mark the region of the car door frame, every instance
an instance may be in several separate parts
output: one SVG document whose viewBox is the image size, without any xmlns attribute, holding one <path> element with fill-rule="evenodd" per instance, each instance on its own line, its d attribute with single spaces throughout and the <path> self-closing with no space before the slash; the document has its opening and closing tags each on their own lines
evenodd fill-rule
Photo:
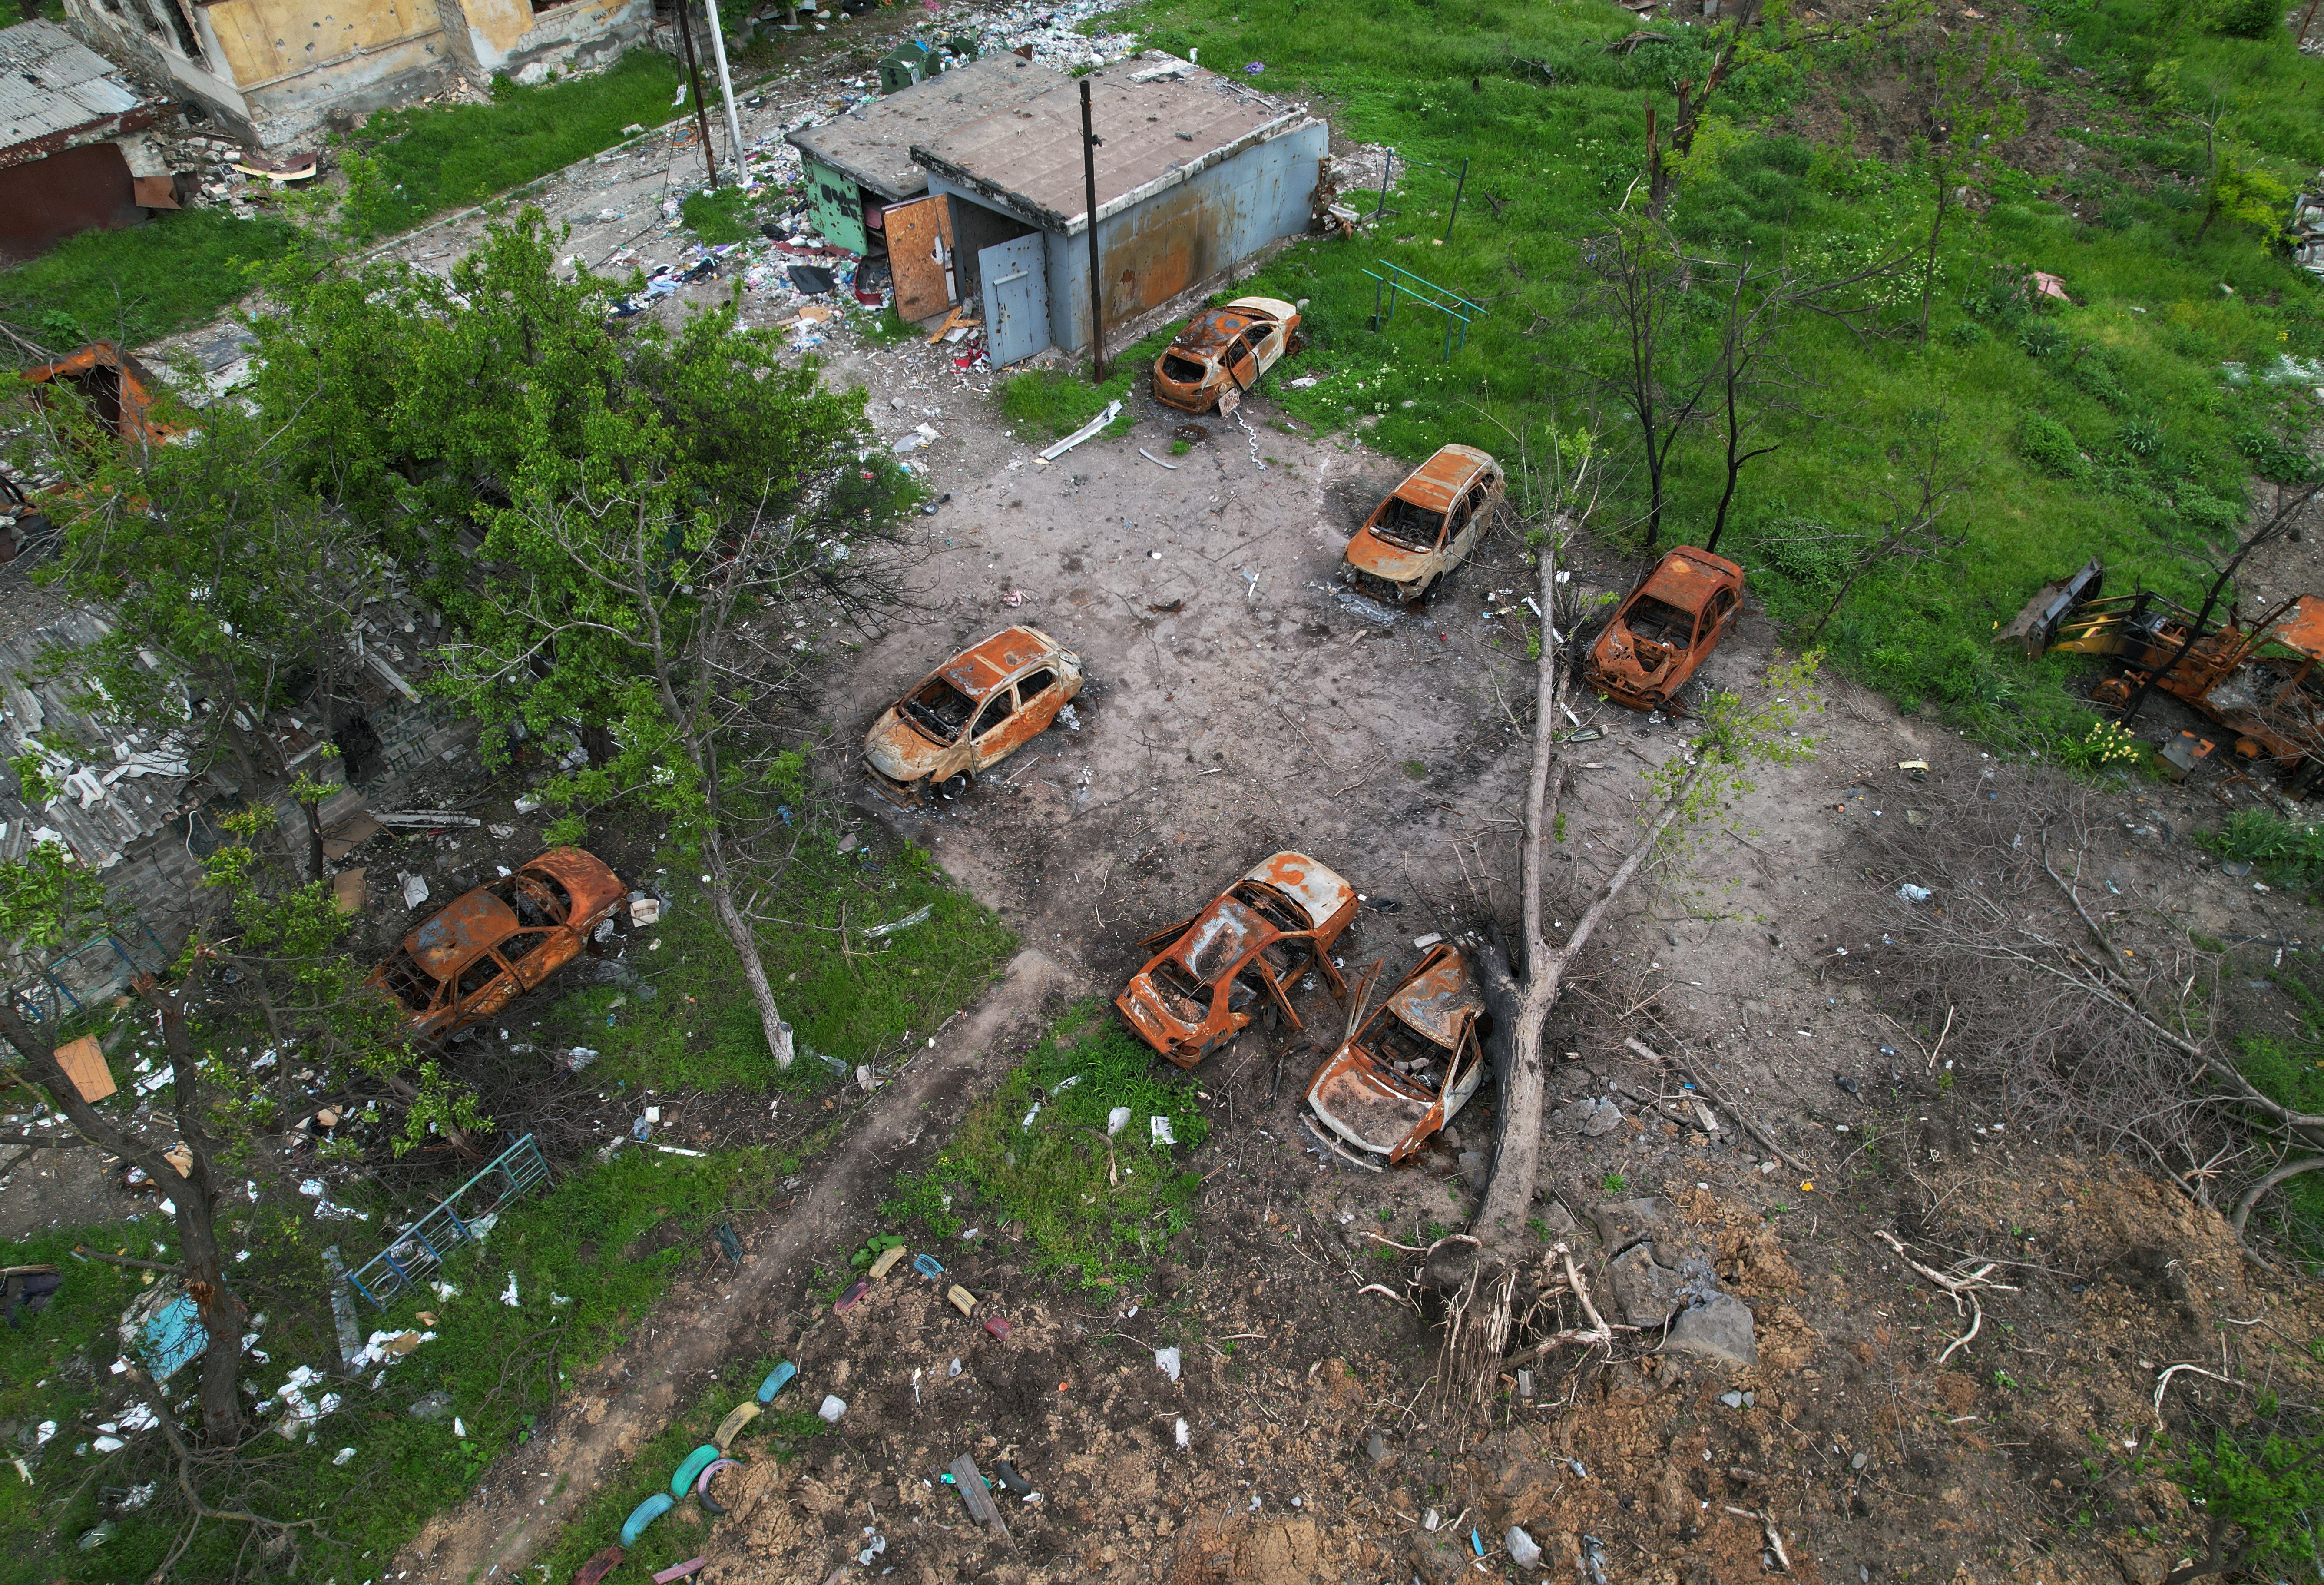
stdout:
<svg viewBox="0 0 2324 1585">
<path fill-rule="evenodd" d="M 1247 392 L 1254 386 L 1265 369 L 1250 339 L 1253 327 L 1247 326 L 1232 338 L 1221 357 L 1220 365 L 1226 372 L 1230 380 L 1239 391 Z M 1239 346 L 1244 349 L 1241 362 L 1237 364 L 1232 356 Z M 1246 366 L 1250 370 L 1247 378 L 1241 371 Z"/>
<path fill-rule="evenodd" d="M 577 955 L 576 933 L 568 923 L 542 926 L 521 926 L 491 949 L 516 979 L 522 994 L 536 988 Z M 544 938 L 539 947 L 520 958 L 512 958 L 501 948 L 517 935 L 537 934 Z M 535 964 L 542 966 L 536 971 L 531 969 Z"/>
<path fill-rule="evenodd" d="M 972 717 L 965 733 L 968 763 L 964 768 L 972 777 L 1003 758 L 1022 741 L 988 758 L 983 752 L 984 740 L 992 734 L 1002 730 L 1020 715 L 1022 708 L 1017 693 L 1016 681 L 1013 678 L 1006 683 L 988 691 Z M 1006 699 L 1010 709 L 988 728 L 978 729 L 996 700 Z"/>
</svg>

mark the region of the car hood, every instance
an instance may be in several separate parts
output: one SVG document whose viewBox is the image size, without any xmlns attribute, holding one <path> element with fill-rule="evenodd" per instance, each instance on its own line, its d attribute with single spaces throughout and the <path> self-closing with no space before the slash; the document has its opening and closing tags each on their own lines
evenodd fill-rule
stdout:
<svg viewBox="0 0 2324 1585">
<path fill-rule="evenodd" d="M 1176 1049 L 1194 1033 L 1196 1025 L 1186 1022 L 1169 1007 L 1149 974 L 1142 972 L 1133 978 L 1115 1002 L 1125 1017 L 1151 1043 L 1160 1049 Z"/>
<path fill-rule="evenodd" d="M 1379 537 L 1368 526 L 1361 529 L 1350 540 L 1345 552 L 1347 562 L 1360 571 L 1389 581 L 1404 582 L 1425 575 L 1434 554 L 1395 546 Z"/>
<path fill-rule="evenodd" d="M 1350 1041 L 1315 1075 L 1307 1091 L 1307 1102 L 1319 1121 L 1336 1135 L 1364 1151 L 1399 1159 L 1417 1142 L 1438 1104 L 1437 1097 L 1379 1062 L 1359 1044 Z"/>
<path fill-rule="evenodd" d="M 921 779 L 934 773 L 949 746 L 936 744 L 905 721 L 897 709 L 892 707 L 883 712 L 866 737 L 865 757 L 881 774 L 895 781 L 907 783 Z"/>
<path fill-rule="evenodd" d="M 1640 642 L 1624 624 L 1617 623 L 1609 626 L 1597 647 L 1600 666 L 1648 681 L 1658 679 L 1674 665 L 1680 652 L 1655 644 Z"/>
</svg>

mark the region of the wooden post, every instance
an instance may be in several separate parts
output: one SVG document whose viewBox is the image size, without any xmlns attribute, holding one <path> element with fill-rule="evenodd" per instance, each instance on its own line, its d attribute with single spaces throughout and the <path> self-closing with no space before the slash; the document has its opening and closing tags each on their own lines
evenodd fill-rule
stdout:
<svg viewBox="0 0 2324 1585">
<path fill-rule="evenodd" d="M 1084 152 L 1085 201 L 1090 257 L 1092 323 L 1093 360 L 1093 384 L 1102 384 L 1105 377 L 1105 364 L 1098 233 L 1097 194 L 1094 175 L 1094 150 L 1101 140 L 1094 136 L 1089 78 L 1079 79 Z"/>
<path fill-rule="evenodd" d="M 687 14 L 687 0 L 680 0 L 678 9 L 678 17 L 686 53 L 687 70 L 696 113 L 697 125 L 710 187 L 716 188 L 718 181 L 695 46 Z"/>
</svg>

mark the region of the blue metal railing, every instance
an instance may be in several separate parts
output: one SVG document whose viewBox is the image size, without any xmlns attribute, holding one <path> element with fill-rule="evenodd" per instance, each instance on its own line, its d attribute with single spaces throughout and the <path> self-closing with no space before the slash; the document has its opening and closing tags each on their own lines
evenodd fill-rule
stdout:
<svg viewBox="0 0 2324 1585">
<path fill-rule="evenodd" d="M 1487 309 L 1384 259 L 1377 261 L 1383 274 L 1368 269 L 1362 273 L 1376 281 L 1375 308 L 1369 328 L 1379 332 L 1393 320 L 1399 295 L 1408 295 L 1423 304 L 1446 313 L 1446 327 L 1442 357 L 1448 360 L 1453 351 L 1465 346 L 1467 329 L 1473 319 L 1486 316 Z"/>
<path fill-rule="evenodd" d="M 501 1210 L 551 1177 L 532 1136 L 528 1134 L 393 1238 L 387 1247 L 348 1275 L 349 1284 L 377 1307 L 385 1309 L 394 1299 L 426 1280 L 460 1244 L 479 1241 Z"/>
</svg>

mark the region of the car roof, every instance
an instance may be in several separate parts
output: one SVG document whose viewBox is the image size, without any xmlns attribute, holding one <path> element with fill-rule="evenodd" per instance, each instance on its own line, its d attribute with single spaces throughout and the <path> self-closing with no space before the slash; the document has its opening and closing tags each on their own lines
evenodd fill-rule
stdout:
<svg viewBox="0 0 2324 1585">
<path fill-rule="evenodd" d="M 439 980 L 447 978 L 463 964 L 520 927 L 514 910 L 487 889 L 479 888 L 458 898 L 404 939 L 404 949 L 424 972 Z"/>
<path fill-rule="evenodd" d="M 1395 490 L 1395 496 L 1433 511 L 1444 512 L 1481 471 L 1497 466 L 1489 453 L 1461 444 L 1447 444 L 1412 472 Z"/>
<path fill-rule="evenodd" d="M 1642 592 L 1675 607 L 1691 612 L 1699 610 L 1716 590 L 1741 579 L 1740 568 L 1711 553 L 1689 547 L 1678 547 L 1667 553 L 1643 587 Z"/>
<path fill-rule="evenodd" d="M 1199 355 L 1214 355 L 1222 350 L 1238 335 L 1255 322 L 1253 315 L 1229 306 L 1208 311 L 1194 318 L 1171 343 L 1171 350 Z"/>
<path fill-rule="evenodd" d="M 1448 943 L 1435 949 L 1416 974 L 1389 998 L 1386 1008 L 1411 1028 L 1448 1051 L 1457 1050 L 1464 1026 L 1483 1010 L 1482 996 L 1460 950 Z"/>
<path fill-rule="evenodd" d="M 1308 856 L 1289 850 L 1276 853 L 1251 868 L 1242 878 L 1270 885 L 1299 904 L 1307 914 L 1311 926 L 1318 926 L 1354 898 L 1353 888 L 1333 870 Z"/>
<path fill-rule="evenodd" d="M 1283 933 L 1275 926 L 1231 894 L 1216 898 L 1164 957 L 1176 960 L 1204 983 L 1212 984 L 1239 969 L 1251 955 Z"/>
<path fill-rule="evenodd" d="M 1028 626 L 1014 626 L 997 634 L 950 660 L 937 672 L 968 699 L 976 700 L 1010 681 L 1023 669 L 1054 654 L 1056 645 L 1044 634 Z"/>
</svg>

